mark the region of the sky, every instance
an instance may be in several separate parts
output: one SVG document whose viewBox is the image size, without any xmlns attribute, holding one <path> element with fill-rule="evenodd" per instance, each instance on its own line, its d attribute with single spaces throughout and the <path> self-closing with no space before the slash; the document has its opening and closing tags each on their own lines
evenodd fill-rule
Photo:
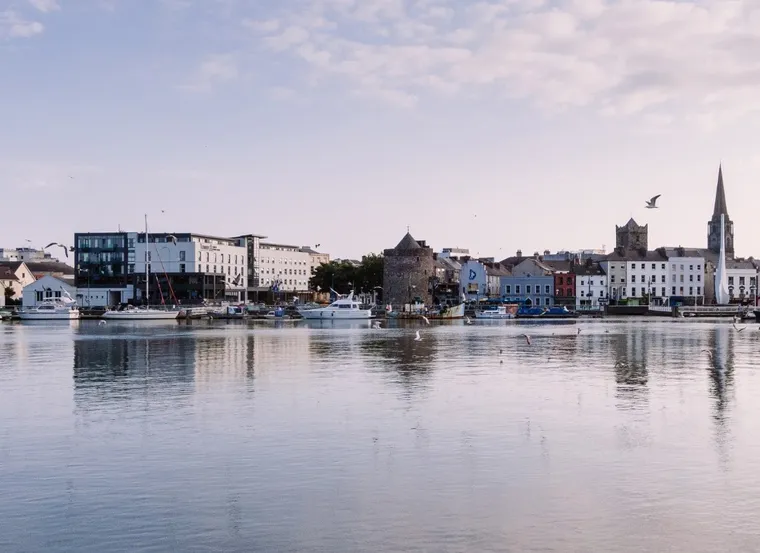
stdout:
<svg viewBox="0 0 760 553">
<path fill-rule="evenodd" d="M 276 242 L 319 247 L 334 257 L 353 258 L 395 246 L 407 230 L 436 249 L 461 246 L 476 255 L 500 259 L 516 252 L 614 247 L 615 227 L 633 219 L 649 226 L 649 246 L 705 247 L 719 164 L 723 164 L 728 210 L 735 227 L 737 255 L 760 257 L 760 205 L 758 137 L 760 101 L 760 2 L 749 0 L 0 0 L 0 248 L 73 241 L 73 232 L 141 229 L 147 212 L 151 230 L 219 235 L 261 234 Z M 645 200 L 660 193 L 659 209 L 645 210 Z"/>
</svg>

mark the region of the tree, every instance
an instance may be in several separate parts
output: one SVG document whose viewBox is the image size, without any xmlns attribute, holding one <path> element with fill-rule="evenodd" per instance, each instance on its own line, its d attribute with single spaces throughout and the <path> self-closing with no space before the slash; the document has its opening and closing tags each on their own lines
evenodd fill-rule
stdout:
<svg viewBox="0 0 760 553">
<path fill-rule="evenodd" d="M 4 287 L 5 304 L 10 305 L 14 303 L 13 298 L 15 294 L 14 289 L 10 286 L 9 286 Z"/>
<path fill-rule="evenodd" d="M 364 255 L 362 261 L 358 266 L 348 261 L 322 263 L 316 270 L 310 281 L 310 288 L 316 290 L 318 286 L 320 291 L 327 292 L 331 288 L 340 294 L 347 293 L 352 289 L 358 292 L 371 292 L 376 286 L 382 286 L 383 276 L 383 256 L 375 254 Z"/>
</svg>

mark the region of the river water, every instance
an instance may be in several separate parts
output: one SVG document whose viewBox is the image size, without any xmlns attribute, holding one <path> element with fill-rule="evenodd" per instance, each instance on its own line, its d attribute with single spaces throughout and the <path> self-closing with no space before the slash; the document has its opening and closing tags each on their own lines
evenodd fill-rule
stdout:
<svg viewBox="0 0 760 553">
<path fill-rule="evenodd" d="M 170 323 L 17 323 L 0 325 L 0 550 L 4 552 L 224 552 L 489 551 L 539 552 L 757 551 L 760 540 L 760 377 L 758 361 L 760 334 L 756 324 L 740 333 L 724 321 L 608 320 L 545 323 L 417 324 L 373 331 L 366 323 L 247 324 L 218 322 Z"/>
</svg>

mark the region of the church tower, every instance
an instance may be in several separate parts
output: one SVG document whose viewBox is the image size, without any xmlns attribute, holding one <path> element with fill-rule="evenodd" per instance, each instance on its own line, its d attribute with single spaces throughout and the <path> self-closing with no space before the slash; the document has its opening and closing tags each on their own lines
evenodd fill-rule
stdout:
<svg viewBox="0 0 760 553">
<path fill-rule="evenodd" d="M 717 186 L 714 207 L 714 211 L 711 219 L 708 224 L 708 249 L 716 254 L 720 254 L 721 244 L 721 215 L 724 215 L 725 227 L 725 247 L 726 257 L 730 259 L 734 257 L 734 234 L 733 223 L 730 219 L 728 214 L 725 193 L 722 171 L 722 164 L 719 169 Z"/>
<path fill-rule="evenodd" d="M 639 226 L 632 217 L 625 226 L 616 226 L 616 248 L 626 251 L 631 250 L 648 250 L 648 225 Z"/>
</svg>

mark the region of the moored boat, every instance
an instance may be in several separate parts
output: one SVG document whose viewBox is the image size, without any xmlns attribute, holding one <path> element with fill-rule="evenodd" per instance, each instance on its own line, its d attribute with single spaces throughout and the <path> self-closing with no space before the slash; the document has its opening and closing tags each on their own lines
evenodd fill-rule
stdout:
<svg viewBox="0 0 760 553">
<path fill-rule="evenodd" d="M 353 290 L 348 296 L 337 300 L 325 307 L 309 309 L 299 308 L 298 313 L 305 319 L 368 319 L 372 317 L 372 309 L 362 309 L 360 303 L 354 299 Z"/>
<path fill-rule="evenodd" d="M 36 306 L 27 308 L 20 310 L 18 315 L 21 320 L 74 320 L 79 319 L 80 314 L 75 301 L 68 298 L 56 298 L 46 300 Z"/>
<path fill-rule="evenodd" d="M 476 311 L 474 315 L 476 319 L 512 319 L 516 317 L 518 306 L 515 304 L 511 304 L 507 305 L 498 305 L 488 306 Z"/>
<path fill-rule="evenodd" d="M 562 318 L 575 318 L 579 317 L 579 313 L 568 310 L 565 306 L 554 306 L 552 307 L 520 307 L 517 312 L 516 317 L 519 318 L 540 318 L 544 319 L 553 318 L 557 319 Z"/>
<path fill-rule="evenodd" d="M 178 310 L 159 309 L 147 307 L 148 308 L 139 308 L 129 305 L 120 309 L 106 311 L 102 316 L 103 319 L 114 320 L 168 320 L 177 319 L 179 314 Z"/>
</svg>

